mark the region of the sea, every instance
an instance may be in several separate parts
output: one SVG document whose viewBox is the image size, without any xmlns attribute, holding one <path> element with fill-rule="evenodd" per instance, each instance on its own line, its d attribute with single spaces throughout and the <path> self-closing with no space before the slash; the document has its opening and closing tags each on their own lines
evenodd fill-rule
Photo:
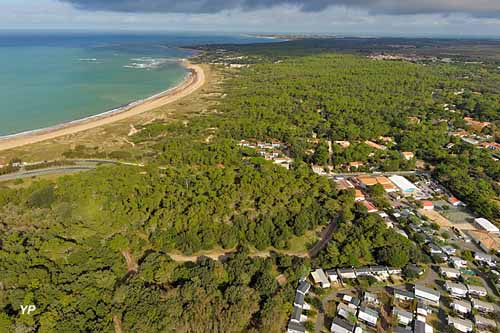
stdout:
<svg viewBox="0 0 500 333">
<path fill-rule="evenodd" d="M 179 60 L 194 55 L 185 47 L 207 44 L 269 42 L 269 40 L 243 35 L 184 33 L 164 33 L 160 34 L 138 33 L 54 32 L 0 31 L 0 137 L 46 128 L 100 114 L 148 97 L 169 89 L 183 81 L 188 72 L 180 65 Z"/>
</svg>

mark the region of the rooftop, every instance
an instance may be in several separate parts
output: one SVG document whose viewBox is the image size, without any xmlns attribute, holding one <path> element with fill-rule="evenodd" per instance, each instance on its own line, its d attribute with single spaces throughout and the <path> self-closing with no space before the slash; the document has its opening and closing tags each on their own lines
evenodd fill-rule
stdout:
<svg viewBox="0 0 500 333">
<path fill-rule="evenodd" d="M 477 218 L 473 221 L 476 221 L 474 222 L 480 226 L 480 227 L 489 232 L 495 233 L 499 233 L 500 231 L 500 229 L 488 220 L 484 218 Z"/>
<path fill-rule="evenodd" d="M 288 325 L 288 329 L 291 330 L 299 332 L 305 332 L 305 326 L 304 328 L 303 324 L 292 321 L 290 321 Z"/>
<path fill-rule="evenodd" d="M 430 294 L 436 297 L 440 297 L 440 293 L 439 292 L 429 288 L 419 285 L 415 285 L 415 291 L 420 291 L 425 293 Z"/>
</svg>

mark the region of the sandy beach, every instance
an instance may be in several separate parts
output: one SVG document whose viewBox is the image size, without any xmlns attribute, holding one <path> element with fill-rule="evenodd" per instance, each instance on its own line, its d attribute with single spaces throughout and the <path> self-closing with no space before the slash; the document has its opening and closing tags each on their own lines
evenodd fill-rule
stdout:
<svg viewBox="0 0 500 333">
<path fill-rule="evenodd" d="M 199 89 L 205 82 L 205 74 L 201 66 L 192 64 L 185 62 L 184 66 L 191 72 L 182 83 L 177 86 L 162 93 L 157 94 L 138 103 L 134 102 L 127 106 L 114 111 L 105 113 L 84 119 L 71 122 L 44 129 L 19 134 L 8 137 L 0 138 L 0 151 L 6 150 L 43 141 L 80 132 L 112 123 L 146 112 L 171 103 L 175 102 Z"/>
</svg>

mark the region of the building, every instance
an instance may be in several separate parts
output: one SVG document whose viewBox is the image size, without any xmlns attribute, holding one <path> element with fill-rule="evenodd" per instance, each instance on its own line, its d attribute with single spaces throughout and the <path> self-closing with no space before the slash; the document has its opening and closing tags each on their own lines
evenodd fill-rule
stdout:
<svg viewBox="0 0 500 333">
<path fill-rule="evenodd" d="M 410 273 L 413 274 L 417 276 L 421 276 L 424 274 L 424 270 L 420 267 L 414 264 L 410 264 L 406 266 L 405 271 L 408 273 L 406 274 Z"/>
<path fill-rule="evenodd" d="M 480 145 L 484 148 L 492 150 L 500 150 L 500 144 L 495 142 L 484 142 Z"/>
<path fill-rule="evenodd" d="M 350 324 L 350 323 L 343 319 L 338 317 L 335 317 L 332 322 L 331 329 L 330 329 L 332 333 L 352 333 L 354 330 L 354 326 Z"/>
<path fill-rule="evenodd" d="M 362 268 L 357 268 L 355 269 L 357 277 L 366 276 L 371 276 L 372 274 L 370 267 L 360 267 Z"/>
<path fill-rule="evenodd" d="M 370 326 L 374 327 L 376 326 L 379 319 L 379 314 L 377 311 L 367 307 L 363 306 L 359 309 L 358 315 L 358 319 L 366 323 Z"/>
<path fill-rule="evenodd" d="M 427 249 L 429 253 L 429 254 L 434 255 L 439 255 L 443 253 L 442 249 L 440 247 L 433 243 L 431 243 L 427 245 Z"/>
<path fill-rule="evenodd" d="M 352 318 L 352 317 L 356 315 L 357 310 L 351 307 L 350 307 L 343 303 L 339 303 L 337 307 L 337 315 L 343 318 L 348 320 Z"/>
<path fill-rule="evenodd" d="M 459 200 L 459 199 L 453 196 L 449 198 L 448 201 L 451 205 L 455 207 L 464 206 L 463 202 Z"/>
<path fill-rule="evenodd" d="M 343 298 L 343 301 L 347 303 L 347 304 L 350 308 L 357 309 L 361 303 L 361 301 L 357 298 L 350 295 L 344 294 L 342 300 Z"/>
<path fill-rule="evenodd" d="M 377 295 L 369 292 L 365 292 L 363 298 L 363 299 L 365 302 L 373 304 L 378 305 L 380 302 Z"/>
<path fill-rule="evenodd" d="M 297 291 L 295 297 L 293 306 L 296 307 L 303 309 L 306 303 L 305 300 L 305 295 Z"/>
<path fill-rule="evenodd" d="M 448 324 L 452 326 L 457 330 L 461 332 L 467 333 L 468 332 L 472 332 L 473 328 L 473 324 L 472 321 L 456 317 L 448 316 Z"/>
<path fill-rule="evenodd" d="M 467 297 L 468 289 L 464 284 L 460 283 L 455 283 L 448 281 L 446 281 L 444 286 L 447 291 L 454 297 L 459 297 L 463 298 Z"/>
<path fill-rule="evenodd" d="M 469 295 L 474 296 L 482 297 L 487 296 L 487 291 L 484 287 L 473 285 L 467 285 Z"/>
<path fill-rule="evenodd" d="M 497 311 L 495 304 L 487 302 L 482 301 L 477 299 L 472 299 L 472 302 L 473 308 L 481 312 L 487 313 L 491 313 L 495 312 L 496 309 Z"/>
<path fill-rule="evenodd" d="M 331 270 L 327 270 L 326 273 L 329 278 L 331 283 L 337 282 L 339 277 L 336 269 L 329 269 Z"/>
<path fill-rule="evenodd" d="M 303 309 L 298 307 L 294 307 L 292 314 L 291 321 L 295 322 L 300 323 L 307 321 L 307 316 L 303 314 L 302 313 Z"/>
<path fill-rule="evenodd" d="M 349 148 L 350 144 L 351 145 L 349 141 L 335 141 L 335 145 L 336 144 L 340 145 L 343 149 Z"/>
<path fill-rule="evenodd" d="M 362 201 L 361 204 L 362 205 L 366 208 L 368 213 L 375 213 L 379 211 L 374 204 L 368 201 Z"/>
<path fill-rule="evenodd" d="M 408 161 L 413 159 L 415 156 L 416 155 L 412 152 L 401 152 L 402 157 Z"/>
<path fill-rule="evenodd" d="M 464 117 L 464 121 L 470 126 L 475 129 L 480 130 L 481 130 L 485 127 L 490 126 L 490 123 L 488 122 L 484 122 L 478 121 L 470 117 Z"/>
<path fill-rule="evenodd" d="M 414 289 L 415 295 L 416 298 L 421 300 L 429 304 L 439 306 L 440 294 L 440 293 L 432 289 L 424 287 L 425 286 L 415 285 Z"/>
<path fill-rule="evenodd" d="M 348 180 L 344 178 L 339 178 L 335 180 L 337 190 L 344 190 L 353 189 L 354 187 L 354 185 Z"/>
<path fill-rule="evenodd" d="M 434 210 L 434 203 L 433 205 L 432 201 L 424 200 L 423 202 L 422 200 L 423 209 L 426 210 Z"/>
<path fill-rule="evenodd" d="M 287 169 L 291 168 L 290 167 L 290 165 L 293 161 L 293 159 L 288 157 L 281 157 L 274 159 L 273 163 L 286 168 Z"/>
<path fill-rule="evenodd" d="M 299 283 L 298 289 L 297 287 L 297 292 L 302 293 L 304 295 L 308 293 L 311 287 L 311 286 L 307 281 L 303 280 Z"/>
<path fill-rule="evenodd" d="M 462 141 L 471 145 L 478 145 L 480 142 L 477 140 L 472 138 L 466 137 L 462 137 L 461 139 Z"/>
<path fill-rule="evenodd" d="M 493 256 L 483 253 L 479 252 L 475 252 L 474 255 L 474 259 L 480 262 L 487 263 L 488 265 L 492 265 L 496 264 L 496 260 Z"/>
<path fill-rule="evenodd" d="M 461 274 L 459 270 L 452 268 L 444 267 L 440 267 L 440 274 L 444 277 L 450 279 L 457 279 L 459 278 Z"/>
<path fill-rule="evenodd" d="M 406 326 L 410 325 L 410 324 L 413 320 L 413 315 L 412 313 L 402 309 L 398 308 L 394 307 L 396 308 L 393 308 L 393 316 L 395 317 L 399 324 Z"/>
<path fill-rule="evenodd" d="M 456 250 L 453 246 L 445 245 L 447 246 L 442 246 L 441 248 L 445 254 L 450 255 L 454 255 L 456 254 Z"/>
<path fill-rule="evenodd" d="M 448 261 L 453 267 L 457 269 L 466 268 L 467 266 L 467 261 L 459 257 L 454 256 L 450 256 Z"/>
<path fill-rule="evenodd" d="M 416 320 L 414 326 L 414 333 L 433 333 L 433 327 L 430 325 L 426 324 L 426 322 L 421 320 Z"/>
<path fill-rule="evenodd" d="M 379 150 L 387 150 L 387 147 L 383 145 L 378 144 L 374 142 L 368 140 L 364 142 L 366 145 L 372 148 Z"/>
<path fill-rule="evenodd" d="M 402 269 L 400 268 L 388 267 L 387 270 L 390 275 L 401 275 L 402 273 Z"/>
<path fill-rule="evenodd" d="M 484 230 L 491 233 L 496 233 L 496 234 L 500 233 L 500 229 L 488 220 L 484 218 L 476 218 L 474 221 L 475 225 Z"/>
<path fill-rule="evenodd" d="M 431 308 L 421 301 L 418 301 L 416 311 L 417 315 L 420 316 L 426 317 L 432 312 Z"/>
<path fill-rule="evenodd" d="M 355 279 L 356 277 L 356 273 L 354 269 L 352 268 L 343 268 L 337 270 L 339 276 L 343 279 Z"/>
<path fill-rule="evenodd" d="M 415 297 L 413 293 L 409 291 L 401 289 L 395 288 L 393 288 L 393 291 L 395 299 L 402 301 L 413 301 Z"/>
<path fill-rule="evenodd" d="M 326 274 L 325 273 L 323 269 L 319 268 L 318 269 L 312 272 L 311 271 L 311 275 L 315 284 L 320 284 L 323 289 L 332 287 L 331 286 L 331 285 Z"/>
<path fill-rule="evenodd" d="M 355 202 L 361 202 L 365 200 L 366 198 L 362 191 L 358 189 L 356 189 L 355 192 Z"/>
<path fill-rule="evenodd" d="M 454 299 L 450 305 L 453 310 L 463 315 L 470 313 L 472 311 L 472 307 L 471 302 L 463 300 Z"/>
<path fill-rule="evenodd" d="M 468 233 L 473 241 L 485 252 L 496 251 L 500 251 L 500 235 L 495 233 L 491 233 L 484 231 L 469 231 Z"/>
<path fill-rule="evenodd" d="M 355 162 L 350 162 L 349 164 L 349 168 L 350 170 L 355 169 L 357 169 L 365 165 L 364 164 L 364 163 L 360 161 L 353 161 Z"/>
<path fill-rule="evenodd" d="M 393 333 L 413 333 L 413 330 L 410 328 L 398 326 L 397 326 L 393 328 Z"/>
<path fill-rule="evenodd" d="M 474 321 L 477 329 L 486 329 L 495 328 L 498 326 L 497 325 L 495 321 L 484 317 L 479 315 L 475 315 L 474 317 Z"/>
<path fill-rule="evenodd" d="M 380 277 L 384 279 L 389 278 L 390 273 L 389 272 L 388 268 L 384 266 L 372 266 L 371 269 L 372 275 Z"/>
<path fill-rule="evenodd" d="M 418 190 L 418 188 L 404 177 L 397 175 L 396 175 L 389 177 L 389 178 L 394 185 L 405 195 L 411 195 L 415 194 Z"/>
<path fill-rule="evenodd" d="M 306 331 L 304 326 L 302 323 L 298 323 L 293 321 L 290 321 L 287 328 L 287 333 L 305 333 Z"/>
</svg>

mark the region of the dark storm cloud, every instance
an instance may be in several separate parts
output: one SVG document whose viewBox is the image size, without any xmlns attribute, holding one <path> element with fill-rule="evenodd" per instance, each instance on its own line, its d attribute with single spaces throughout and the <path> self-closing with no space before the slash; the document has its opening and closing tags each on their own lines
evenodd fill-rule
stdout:
<svg viewBox="0 0 500 333">
<path fill-rule="evenodd" d="M 410 14 L 430 14 L 437 13 L 442 14 L 463 13 L 475 16 L 493 17 L 498 18 L 500 14 L 500 0 L 179 0 L 59 0 L 71 4 L 80 9 L 137 13 L 184 13 L 188 14 L 207 13 L 217 13 L 225 10 L 240 9 L 246 11 L 268 8 L 284 5 L 290 5 L 298 7 L 301 11 L 312 12 L 318 12 L 335 5 L 364 9 L 371 13 L 378 14 L 403 15 Z"/>
</svg>

